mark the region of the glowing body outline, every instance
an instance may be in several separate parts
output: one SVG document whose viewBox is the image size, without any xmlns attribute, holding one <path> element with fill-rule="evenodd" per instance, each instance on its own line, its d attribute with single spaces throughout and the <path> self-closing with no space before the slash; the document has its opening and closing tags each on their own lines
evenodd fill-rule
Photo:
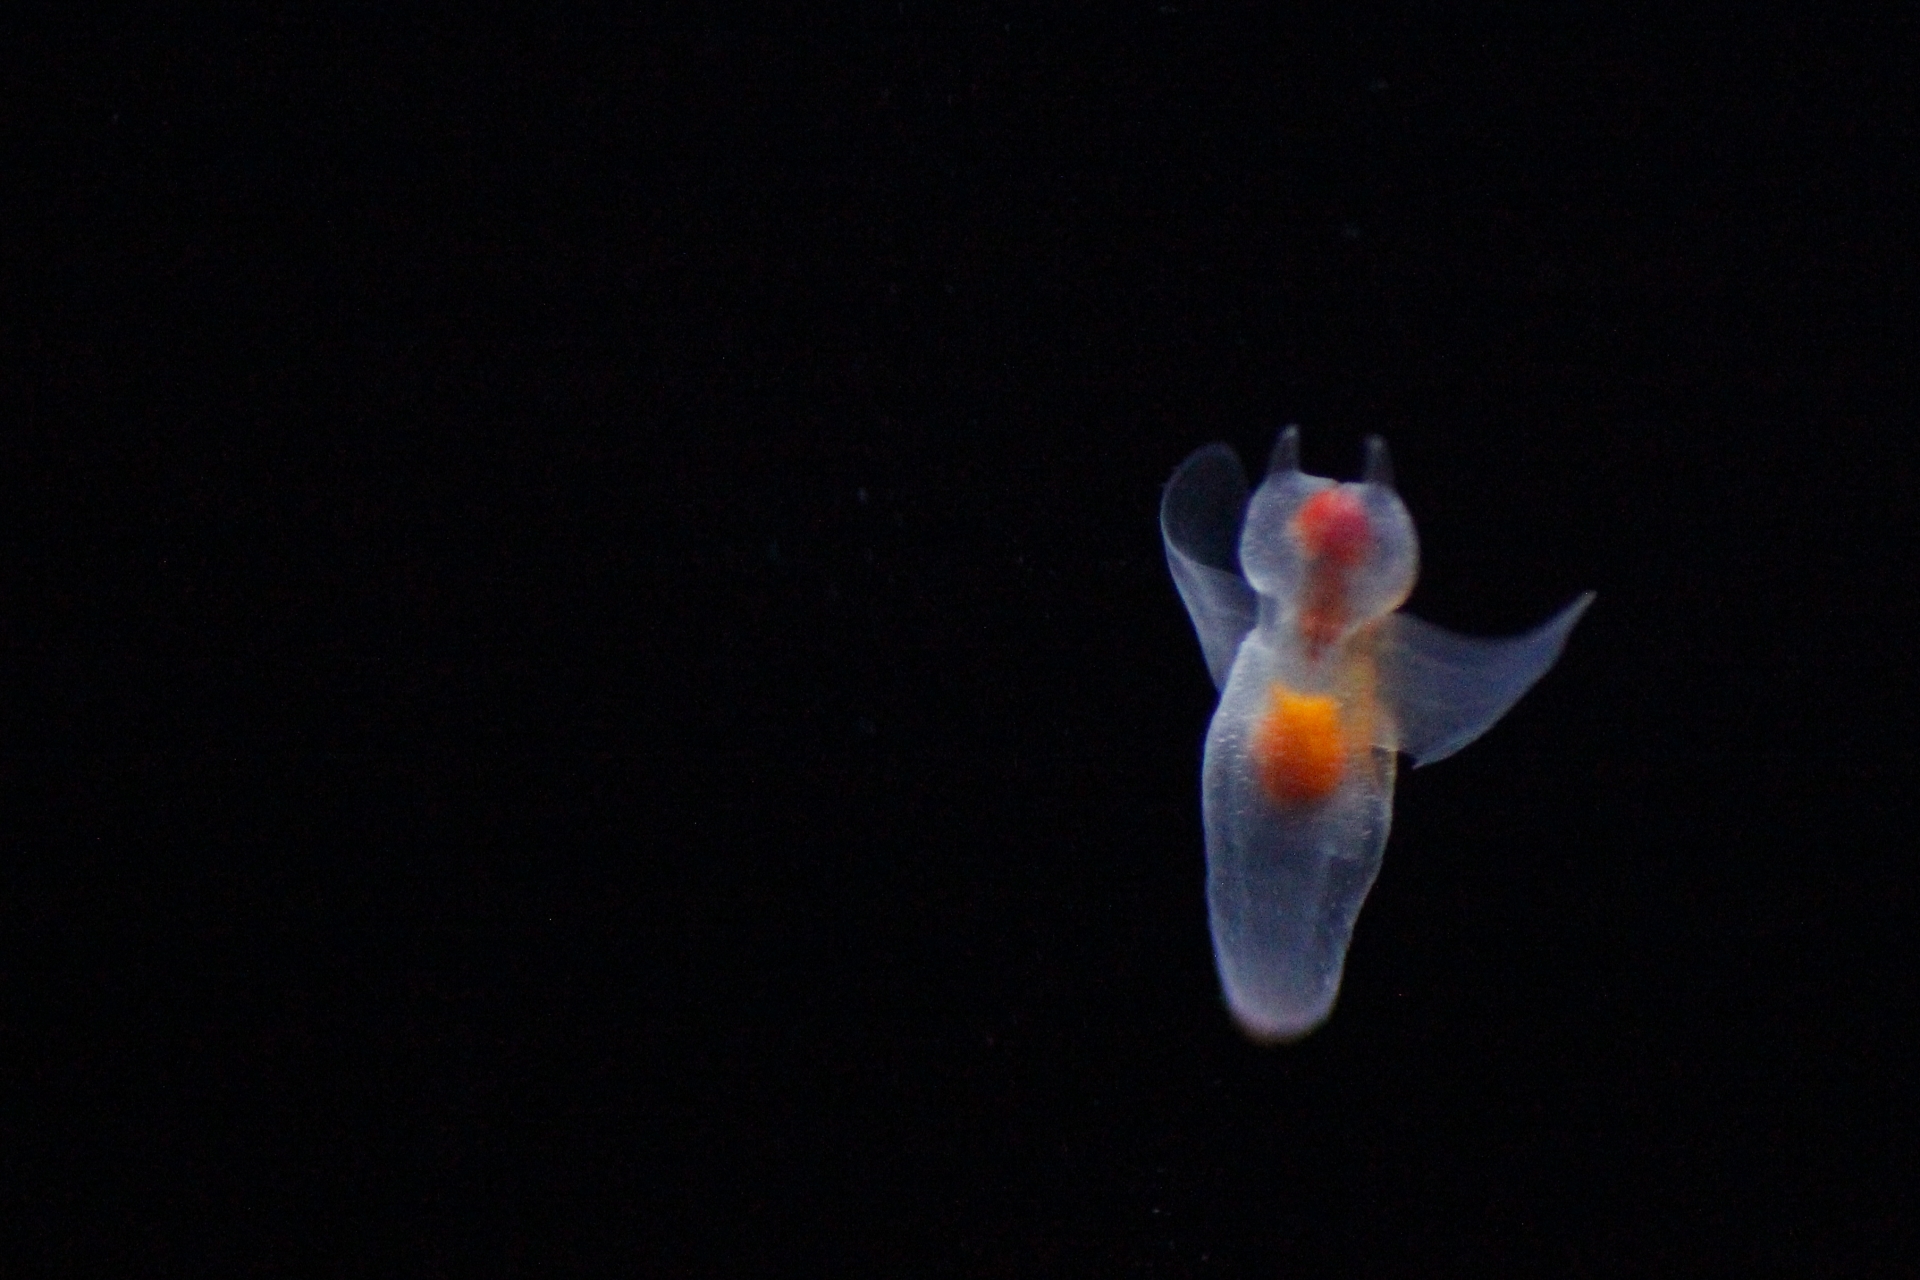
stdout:
<svg viewBox="0 0 1920 1280">
<path fill-rule="evenodd" d="M 1169 565 L 1221 697 L 1208 732 L 1202 770 L 1209 914 L 1218 974 L 1234 1019 L 1256 1040 L 1291 1040 L 1313 1031 L 1333 1010 L 1355 921 L 1379 869 L 1390 825 L 1397 752 L 1409 755 L 1416 767 L 1448 756 L 1484 733 L 1553 665 L 1593 595 L 1587 592 L 1531 633 L 1495 640 L 1459 636 L 1398 611 L 1417 576 L 1417 539 L 1392 483 L 1385 444 L 1372 436 L 1363 480 L 1347 485 L 1299 471 L 1297 427 L 1282 433 L 1264 482 L 1250 498 L 1238 457 L 1223 443 L 1199 449 L 1177 468 L 1162 498 L 1161 525 Z"/>
</svg>

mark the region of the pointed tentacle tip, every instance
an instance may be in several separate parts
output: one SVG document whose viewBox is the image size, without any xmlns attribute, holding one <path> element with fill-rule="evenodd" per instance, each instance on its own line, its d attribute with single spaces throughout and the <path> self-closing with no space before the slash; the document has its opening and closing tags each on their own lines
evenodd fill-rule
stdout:
<svg viewBox="0 0 1920 1280">
<path fill-rule="evenodd" d="M 1282 430 L 1276 441 L 1271 455 L 1268 469 L 1269 473 L 1298 471 L 1300 455 L 1300 428 L 1295 424 L 1290 424 Z"/>
<path fill-rule="evenodd" d="M 1365 460 L 1362 478 L 1364 482 L 1378 484 L 1390 489 L 1395 487 L 1391 457 L 1387 444 L 1383 438 L 1377 435 L 1369 435 L 1365 441 Z"/>
</svg>

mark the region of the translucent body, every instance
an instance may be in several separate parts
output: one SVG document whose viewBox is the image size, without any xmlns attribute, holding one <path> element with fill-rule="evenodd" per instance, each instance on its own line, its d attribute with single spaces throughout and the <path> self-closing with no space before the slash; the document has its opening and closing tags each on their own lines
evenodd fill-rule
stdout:
<svg viewBox="0 0 1920 1280">
<path fill-rule="evenodd" d="M 1378 872 L 1390 824 L 1397 751 L 1409 755 L 1416 766 L 1448 756 L 1482 734 L 1553 665 L 1592 594 L 1583 595 L 1534 632 L 1495 641 L 1458 636 L 1396 611 L 1417 575 L 1417 544 L 1410 519 L 1393 488 L 1384 444 L 1373 438 L 1362 482 L 1343 485 L 1299 472 L 1296 428 L 1282 434 L 1266 479 L 1251 499 L 1238 458 L 1223 444 L 1200 449 L 1176 471 L 1162 499 L 1161 522 L 1169 564 L 1221 697 L 1207 737 L 1202 773 L 1208 900 L 1217 971 L 1234 1018 L 1255 1039 L 1278 1040 L 1303 1036 L 1327 1018 L 1335 1001 L 1355 921 Z"/>
</svg>

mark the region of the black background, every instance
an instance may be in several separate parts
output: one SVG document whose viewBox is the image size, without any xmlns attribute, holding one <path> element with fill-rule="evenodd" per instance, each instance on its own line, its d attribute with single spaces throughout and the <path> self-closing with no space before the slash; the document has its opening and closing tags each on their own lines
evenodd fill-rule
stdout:
<svg viewBox="0 0 1920 1280">
<path fill-rule="evenodd" d="M 294 3 L 19 33 L 8 54 L 0 415 L 0 1201 L 7 1273 L 875 1275 L 1902 1274 L 1914 1251 L 1913 521 L 1916 261 L 1912 19 L 1550 6 L 1174 4 L 600 9 L 530 19 L 478 4 L 430 16 Z M 1205 925 L 1196 767 L 1213 692 L 1160 556 L 1158 486 L 1194 446 L 1226 438 L 1257 463 L 1286 421 L 1302 422 L 1309 471 L 1353 475 L 1365 433 L 1389 439 L 1425 556 L 1414 611 L 1472 634 L 1519 631 L 1587 587 L 1601 594 L 1556 671 L 1471 751 L 1402 779 L 1394 833 L 1331 1022 L 1297 1047 L 1249 1045 L 1220 1006 Z"/>
</svg>

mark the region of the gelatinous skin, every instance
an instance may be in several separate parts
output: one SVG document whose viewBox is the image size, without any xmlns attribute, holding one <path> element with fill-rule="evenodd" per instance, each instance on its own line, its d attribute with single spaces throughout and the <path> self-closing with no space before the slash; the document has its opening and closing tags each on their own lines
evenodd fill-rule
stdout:
<svg viewBox="0 0 1920 1280">
<path fill-rule="evenodd" d="M 1394 492 L 1384 443 L 1372 437 L 1362 481 L 1344 485 L 1299 471 L 1297 428 L 1280 437 L 1266 479 L 1250 499 L 1239 461 L 1224 444 L 1201 448 L 1176 471 L 1163 497 L 1161 520 L 1169 564 L 1221 696 L 1207 739 L 1202 771 L 1210 917 L 1217 967 L 1229 1007 L 1244 1030 L 1258 1040 L 1287 1040 L 1309 1033 L 1331 1013 L 1355 922 L 1379 867 L 1390 824 L 1396 752 L 1405 752 L 1417 766 L 1450 755 L 1484 732 L 1553 665 L 1592 594 L 1582 596 L 1533 633 L 1493 641 L 1458 636 L 1397 611 L 1417 575 L 1417 545 L 1410 518 Z"/>
</svg>

